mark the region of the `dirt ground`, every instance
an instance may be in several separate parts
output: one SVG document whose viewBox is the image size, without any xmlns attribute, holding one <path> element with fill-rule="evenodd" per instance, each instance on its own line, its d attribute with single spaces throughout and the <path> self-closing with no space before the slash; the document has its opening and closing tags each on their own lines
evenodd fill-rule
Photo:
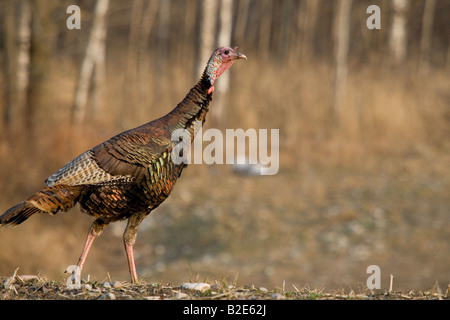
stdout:
<svg viewBox="0 0 450 320">
<path fill-rule="evenodd" d="M 351 168 L 300 168 L 296 171 L 281 169 L 276 176 L 254 177 L 236 175 L 226 166 L 192 166 L 187 168 L 170 198 L 144 221 L 139 230 L 135 251 L 138 274 L 147 283 L 167 283 L 180 284 L 186 282 L 226 283 L 242 289 L 249 284 L 257 289 L 246 289 L 244 297 L 256 296 L 268 299 L 273 292 L 291 292 L 289 298 L 301 299 L 311 291 L 320 298 L 332 298 L 335 292 L 355 292 L 365 299 L 408 296 L 411 291 L 414 298 L 438 298 L 423 292 L 434 292 L 444 299 L 450 279 L 450 236 L 448 232 L 450 200 L 450 178 L 447 155 L 425 157 L 411 154 L 399 163 L 392 161 L 367 163 Z M 9 299 L 35 298 L 47 292 L 51 297 L 99 298 L 105 290 L 97 283 L 93 292 L 87 290 L 69 291 L 57 283 L 64 283 L 67 276 L 64 272 L 68 266 L 76 263 L 92 219 L 73 208 L 70 213 L 56 216 L 36 216 L 17 228 L 1 230 L 0 277 L 7 278 L 19 267 L 18 274 L 36 274 L 48 280 L 38 284 L 16 284 L 16 290 L 2 290 L 2 297 Z M 101 284 L 111 278 L 118 281 L 130 281 L 122 241 L 123 223 L 116 223 L 105 230 L 94 244 L 82 273 L 82 279 Z M 119 298 L 153 295 L 171 297 L 179 288 L 175 285 L 147 285 L 138 287 L 128 286 L 113 293 Z M 372 265 L 380 266 L 381 274 L 381 289 L 375 294 L 366 294 L 367 268 Z M 208 296 L 232 297 L 241 291 L 233 289 L 231 294 L 223 288 Z M 258 291 L 259 286 L 269 289 L 268 293 Z M 391 287 L 394 293 L 384 295 Z"/>
<path fill-rule="evenodd" d="M 437 292 L 436 290 L 423 292 L 412 291 L 408 292 L 381 292 L 367 291 L 362 293 L 348 292 L 327 292 L 306 289 L 298 290 L 269 290 L 263 287 L 256 288 L 252 285 L 237 287 L 230 285 L 216 283 L 208 286 L 208 290 L 184 289 L 183 285 L 159 284 L 141 284 L 135 285 L 125 282 L 106 282 L 102 283 L 82 282 L 79 288 L 70 288 L 64 283 L 49 281 L 38 276 L 27 275 L 23 276 L 16 275 L 5 279 L 0 278 L 2 284 L 0 288 L 0 300 L 262 300 L 396 300 L 449 300 L 449 292 Z"/>
</svg>

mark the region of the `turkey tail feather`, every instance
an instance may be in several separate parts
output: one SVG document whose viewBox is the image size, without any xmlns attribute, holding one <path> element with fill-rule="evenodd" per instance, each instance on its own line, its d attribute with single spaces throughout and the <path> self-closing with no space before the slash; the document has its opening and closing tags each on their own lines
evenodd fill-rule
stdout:
<svg viewBox="0 0 450 320">
<path fill-rule="evenodd" d="M 32 215 L 36 213 L 44 213 L 55 214 L 61 211 L 66 211 L 75 205 L 79 197 L 81 192 L 78 188 L 70 186 L 59 185 L 51 187 L 48 187 L 36 193 L 25 201 L 18 204 L 8 210 L 2 215 L 0 217 L 0 226 L 15 226 L 25 221 Z"/>
<path fill-rule="evenodd" d="M 29 203 L 24 201 L 9 209 L 4 214 L 0 216 L 0 226 L 15 226 L 21 223 L 27 219 L 35 213 L 40 212 L 40 210 Z"/>
</svg>

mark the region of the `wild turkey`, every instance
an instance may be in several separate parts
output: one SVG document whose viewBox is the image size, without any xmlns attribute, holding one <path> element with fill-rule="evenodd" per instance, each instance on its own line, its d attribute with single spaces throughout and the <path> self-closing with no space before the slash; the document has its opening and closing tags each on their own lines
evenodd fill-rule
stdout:
<svg viewBox="0 0 450 320">
<path fill-rule="evenodd" d="M 245 55 L 237 52 L 237 48 L 221 47 L 213 52 L 199 81 L 179 104 L 167 115 L 138 127 L 119 134 L 78 156 L 46 180 L 46 187 L 29 198 L 6 211 L 0 218 L 0 226 L 16 226 L 36 213 L 48 213 L 53 215 L 59 212 L 68 210 L 79 203 L 82 211 L 96 218 L 89 230 L 85 244 L 77 264 L 81 271 L 93 241 L 109 223 L 120 220 L 128 219 L 123 238 L 132 283 L 138 282 L 133 253 L 133 246 L 136 238 L 138 226 L 147 215 L 161 204 L 170 194 L 185 165 L 186 164 L 175 164 L 171 159 L 171 151 L 177 142 L 171 140 L 172 132 L 177 129 L 187 129 L 191 135 L 191 142 L 194 137 L 194 121 L 204 121 L 212 96 L 215 80 L 238 59 L 247 59 Z"/>
</svg>

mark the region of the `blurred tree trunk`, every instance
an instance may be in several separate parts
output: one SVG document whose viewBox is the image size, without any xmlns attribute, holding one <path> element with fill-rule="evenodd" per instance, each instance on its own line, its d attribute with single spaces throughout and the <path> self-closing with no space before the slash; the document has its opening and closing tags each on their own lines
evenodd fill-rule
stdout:
<svg viewBox="0 0 450 320">
<path fill-rule="evenodd" d="M 147 0 L 147 4 L 142 17 L 141 29 L 140 33 L 138 55 L 138 65 L 139 79 L 138 83 L 140 90 L 140 95 L 145 97 L 148 92 L 148 84 L 150 83 L 151 69 L 151 58 L 149 53 L 148 44 L 151 31 L 159 9 L 159 1 Z"/>
<path fill-rule="evenodd" d="M 292 13 L 294 10 L 293 2 L 288 0 L 282 1 L 280 16 L 278 36 L 279 37 L 278 46 L 278 52 L 280 56 L 283 60 L 287 60 L 291 47 L 292 49 L 291 37 L 290 39 L 294 23 L 290 20 L 292 20 Z"/>
<path fill-rule="evenodd" d="M 235 23 L 235 29 L 234 33 L 235 37 L 238 41 L 240 41 L 246 38 L 247 20 L 248 22 L 249 9 L 251 2 L 250 0 L 240 0 L 238 3 L 237 15 Z"/>
<path fill-rule="evenodd" d="M 144 11 L 144 0 L 133 0 L 130 18 L 130 28 L 128 40 L 128 44 L 125 75 L 124 80 L 124 93 L 122 97 L 123 103 L 131 106 L 135 106 L 136 102 L 140 100 L 139 93 L 138 67 L 139 45 L 141 26 L 143 19 L 142 15 Z"/>
<path fill-rule="evenodd" d="M 147 4 L 142 17 L 141 29 L 140 34 L 140 38 L 139 53 L 141 57 L 148 56 L 145 54 L 149 39 L 152 27 L 156 18 L 159 8 L 159 1 L 147 0 Z M 140 70 L 143 68 L 139 68 Z"/>
<path fill-rule="evenodd" d="M 262 5 L 261 13 L 265 18 L 260 20 L 260 25 L 258 39 L 259 39 L 258 48 L 258 52 L 259 56 L 263 59 L 267 59 L 271 50 L 270 51 L 271 37 L 272 26 L 273 14 L 273 5 L 272 0 L 266 1 L 258 1 L 259 4 Z"/>
<path fill-rule="evenodd" d="M 157 101 L 161 100 L 161 93 L 163 89 L 161 78 L 166 69 L 166 65 L 165 65 L 170 58 L 168 57 L 169 53 L 170 29 L 170 14 L 171 4 L 170 0 L 160 0 L 159 3 L 158 13 L 157 36 L 156 57 L 154 60 L 154 72 L 153 72 L 155 88 L 153 99 Z"/>
<path fill-rule="evenodd" d="M 450 35 L 449 38 L 447 46 L 447 52 L 445 66 L 448 68 L 450 68 Z"/>
<path fill-rule="evenodd" d="M 158 42 L 157 53 L 158 51 L 156 69 L 158 75 L 162 74 L 164 65 L 162 64 L 167 60 L 169 52 L 169 46 L 170 24 L 170 20 L 171 0 L 160 0 L 159 7 L 159 12 L 158 17 L 159 21 L 158 28 Z"/>
<path fill-rule="evenodd" d="M 109 0 L 97 0 L 94 17 L 94 21 L 85 53 L 76 90 L 73 108 L 73 114 L 72 121 L 78 128 L 85 120 L 90 83 L 94 72 L 94 67 L 96 67 L 96 74 L 94 79 L 95 83 L 95 93 L 94 102 L 98 104 L 99 100 L 101 87 L 104 82 L 104 64 L 106 29 L 105 17 L 108 10 Z"/>
<path fill-rule="evenodd" d="M 142 17 L 144 5 L 144 0 L 133 0 L 131 13 L 130 20 L 130 27 L 128 44 L 127 59 L 127 68 L 126 70 L 128 79 L 134 81 L 136 80 L 136 76 L 138 68 L 137 59 L 139 48 L 139 36 L 141 28 L 142 21 L 143 21 Z"/>
<path fill-rule="evenodd" d="M 232 29 L 233 25 L 232 22 L 233 4 L 233 0 L 220 0 L 220 27 L 218 35 L 218 47 L 225 46 L 231 46 Z"/>
<path fill-rule="evenodd" d="M 432 40 L 432 31 L 434 15 L 435 8 L 436 4 L 436 0 L 425 0 L 425 7 L 423 15 L 422 26 L 422 32 L 420 46 L 420 54 L 419 67 L 419 71 L 425 72 L 428 71 L 430 63 L 430 52 Z"/>
<path fill-rule="evenodd" d="M 393 12 L 393 18 L 391 26 L 390 39 L 389 45 L 390 47 L 391 57 L 390 61 L 392 65 L 397 65 L 405 61 L 407 49 L 407 36 L 406 19 L 406 15 L 408 8 L 409 4 L 409 0 L 392 0 Z"/>
<path fill-rule="evenodd" d="M 232 29 L 233 25 L 232 22 L 233 0 L 221 0 L 220 13 L 220 26 L 218 38 L 218 47 L 225 46 L 231 46 Z M 219 120 L 223 118 L 224 107 L 226 98 L 226 95 L 229 90 L 230 75 L 230 71 L 223 73 L 220 80 L 215 87 L 217 91 L 217 97 L 215 107 L 214 117 L 217 122 L 222 122 Z"/>
<path fill-rule="evenodd" d="M 199 60 L 197 63 L 197 77 L 201 75 L 215 45 L 216 23 L 218 3 L 217 0 L 203 0 L 202 3 L 201 28 L 200 31 L 200 49 Z"/>
<path fill-rule="evenodd" d="M 31 9 L 30 4 L 27 0 L 20 2 L 20 13 L 18 35 L 17 67 L 17 90 L 16 94 L 17 98 L 15 108 L 19 109 L 16 114 L 20 114 L 20 110 L 23 110 L 26 102 L 25 98 L 28 87 L 29 86 L 30 54 L 31 26 Z"/>
<path fill-rule="evenodd" d="M 184 14 L 181 23 L 177 25 L 179 25 L 179 37 L 185 41 L 176 41 L 176 43 L 170 45 L 175 47 L 174 51 L 176 52 L 176 59 L 179 61 L 188 61 L 192 63 L 188 64 L 192 67 L 190 70 L 189 75 L 194 77 L 194 80 L 197 80 L 196 70 L 197 66 L 196 64 L 198 59 L 197 54 L 199 53 L 191 48 L 198 48 L 198 33 L 199 21 L 200 5 L 199 1 L 183 1 L 184 5 L 183 12 L 189 12 L 193 14 Z"/>
<path fill-rule="evenodd" d="M 297 17 L 297 30 L 298 30 L 296 39 L 294 39 L 296 47 L 296 53 L 297 58 L 309 59 L 313 57 L 314 50 L 314 42 L 315 28 L 317 20 L 319 10 L 320 2 L 319 0 L 307 0 L 301 2 Z"/>
<path fill-rule="evenodd" d="M 32 24 L 32 29 L 30 43 L 30 58 L 29 81 L 25 105 L 25 113 L 24 120 L 25 130 L 30 146 L 33 146 L 34 128 L 35 130 L 34 122 L 42 120 L 35 117 L 38 115 L 48 117 L 48 109 L 49 97 L 51 96 L 49 88 L 50 87 L 49 80 L 51 73 L 51 64 L 56 36 L 56 29 L 52 20 L 53 13 L 58 4 L 58 1 L 47 1 L 31 0 Z"/>
<path fill-rule="evenodd" d="M 97 51 L 95 64 L 94 85 L 93 97 L 92 112 L 93 117 L 96 118 L 104 114 L 102 108 L 104 95 L 104 91 L 106 79 L 106 65 L 105 67 L 106 59 L 106 40 L 107 30 L 106 19 L 105 17 L 108 10 L 109 0 L 101 0 L 105 2 L 102 9 L 101 19 L 99 21 L 100 26 L 98 36 L 100 37 Z M 105 12 L 103 15 L 103 11 Z"/>
<path fill-rule="evenodd" d="M 4 107 L 2 117 L 2 122 L 5 128 L 9 130 L 13 127 L 12 121 L 16 119 L 15 115 L 12 114 L 19 109 L 15 107 L 17 98 L 16 91 L 16 74 L 17 62 L 15 58 L 17 55 L 16 37 L 18 36 L 16 32 L 15 9 L 14 1 L 10 0 L 2 3 L 0 8 L 3 10 L 3 25 L 4 31 L 3 46 L 5 50 L 2 61 L 4 73 L 4 80 L 3 78 L 4 88 L 3 92 L 4 96 Z"/>
<path fill-rule="evenodd" d="M 335 72 L 334 93 L 334 113 L 341 113 L 343 98 L 345 94 L 346 84 L 348 69 L 348 57 L 350 33 L 350 19 L 352 0 L 339 0 L 338 3 L 335 18 L 335 64 L 336 68 Z"/>
</svg>

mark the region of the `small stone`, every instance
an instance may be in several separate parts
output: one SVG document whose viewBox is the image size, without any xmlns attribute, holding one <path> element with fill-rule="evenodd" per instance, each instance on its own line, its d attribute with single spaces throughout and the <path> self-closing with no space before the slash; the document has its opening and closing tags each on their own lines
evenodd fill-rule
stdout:
<svg viewBox="0 0 450 320">
<path fill-rule="evenodd" d="M 92 290 L 92 286 L 89 284 L 87 283 L 82 286 L 87 290 L 90 291 Z"/>
<path fill-rule="evenodd" d="M 116 296 L 112 293 L 108 292 L 108 293 L 102 295 L 97 299 L 100 300 L 116 300 Z"/>
<path fill-rule="evenodd" d="M 193 290 L 197 291 L 204 292 L 210 289 L 211 287 L 209 284 L 205 283 L 185 283 L 183 284 L 182 284 L 181 288 L 187 290 Z"/>
<path fill-rule="evenodd" d="M 174 296 L 174 299 L 180 300 L 182 299 L 186 299 L 190 297 L 185 293 L 180 292 L 176 292 Z"/>
<path fill-rule="evenodd" d="M 269 290 L 264 287 L 260 287 L 258 290 L 264 293 L 267 293 L 268 291 Z"/>
<path fill-rule="evenodd" d="M 221 288 L 219 284 L 213 284 L 211 287 L 212 290 L 219 291 Z"/>
<path fill-rule="evenodd" d="M 284 299 L 283 295 L 279 293 L 275 293 L 271 295 L 272 299 L 276 300 L 280 300 Z"/>
<path fill-rule="evenodd" d="M 107 289 L 111 289 L 111 284 L 108 282 L 104 282 L 103 285 L 103 287 Z"/>
<path fill-rule="evenodd" d="M 123 286 L 122 282 L 118 281 L 114 281 L 112 284 L 112 287 L 117 289 L 118 288 L 124 287 Z"/>
</svg>

